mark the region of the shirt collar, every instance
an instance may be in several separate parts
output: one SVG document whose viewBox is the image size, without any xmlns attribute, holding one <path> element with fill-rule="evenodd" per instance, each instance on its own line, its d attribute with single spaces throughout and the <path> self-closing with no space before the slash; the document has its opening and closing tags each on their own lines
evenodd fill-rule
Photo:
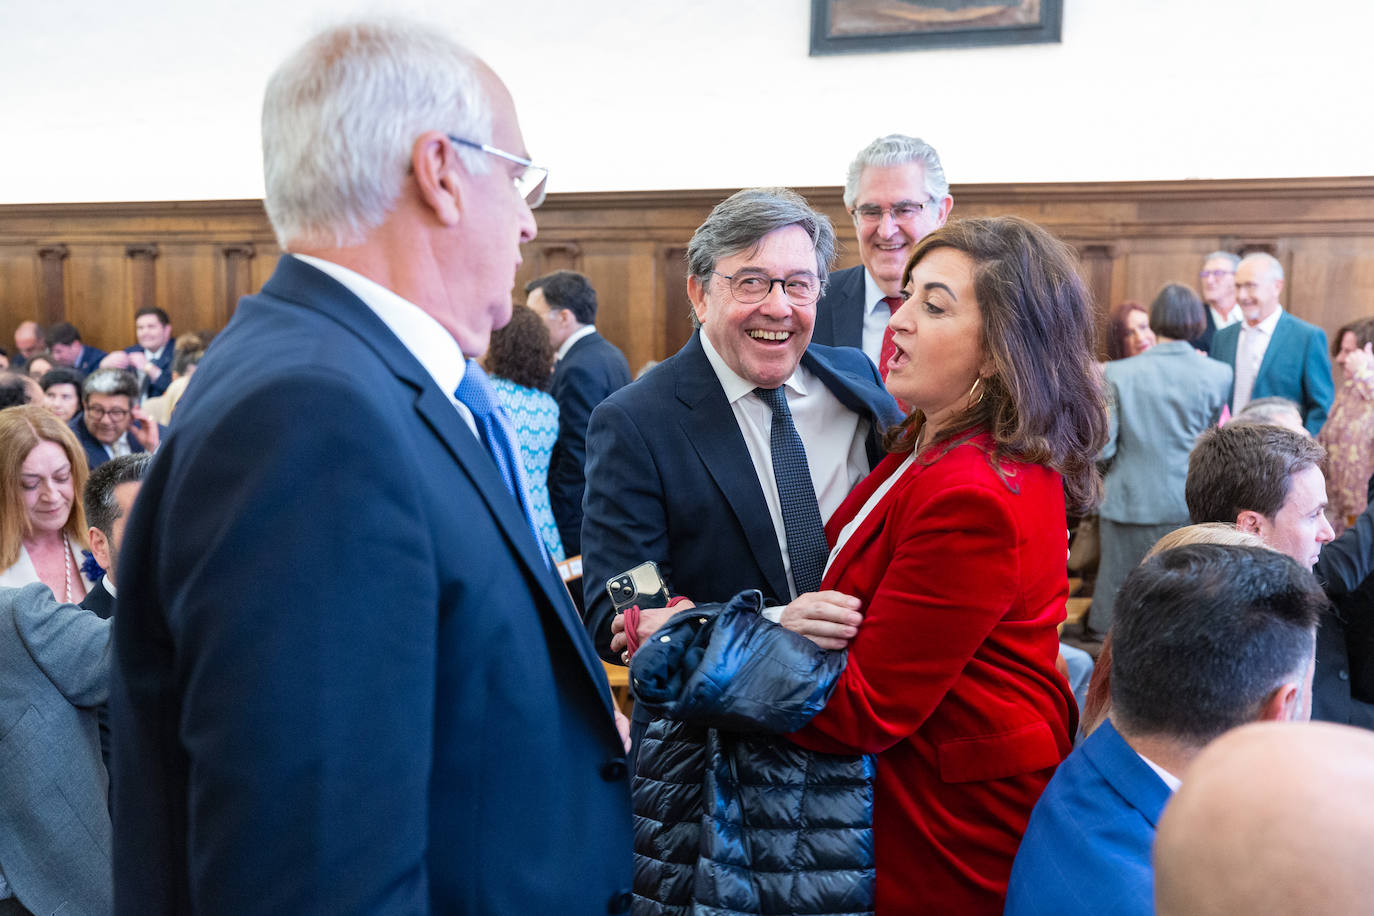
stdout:
<svg viewBox="0 0 1374 916">
<path fill-rule="evenodd" d="M 102 576 L 102 582 L 106 590 L 108 591 L 112 598 L 117 598 L 117 592 L 115 584 L 110 579 L 108 573 Z"/>
<path fill-rule="evenodd" d="M 864 272 L 865 282 L 866 314 L 874 312 L 880 308 L 890 311 L 886 304 L 881 301 L 887 296 L 865 267 Z"/>
<path fill-rule="evenodd" d="M 466 359 L 455 339 L 439 322 L 421 308 L 365 276 L 335 263 L 311 255 L 291 254 L 297 258 L 324 272 L 346 287 L 372 310 L 429 373 L 441 390 L 452 400 L 465 372 Z"/>
<path fill-rule="evenodd" d="M 1283 309 L 1280 304 L 1271 315 L 1264 319 L 1258 324 L 1252 327 L 1242 321 L 1242 326 L 1247 330 L 1257 331 L 1263 333 L 1266 337 L 1271 336 L 1283 313 Z"/>
<path fill-rule="evenodd" d="M 595 333 L 596 330 L 594 325 L 585 325 L 565 339 L 556 352 L 556 359 L 562 359 L 575 343 L 583 338 Z"/>
<path fill-rule="evenodd" d="M 699 337 L 706 356 L 720 383 L 729 403 L 733 404 L 740 399 L 752 393 L 758 386 L 735 373 L 714 347 L 704 329 L 699 332 Z M 783 385 L 803 397 L 806 393 L 806 386 L 801 376 L 800 363 Z"/>
</svg>

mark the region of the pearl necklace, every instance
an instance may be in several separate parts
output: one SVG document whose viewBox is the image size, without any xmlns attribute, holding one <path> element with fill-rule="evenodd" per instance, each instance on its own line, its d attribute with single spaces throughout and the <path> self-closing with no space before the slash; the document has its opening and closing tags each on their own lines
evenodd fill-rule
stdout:
<svg viewBox="0 0 1374 916">
<path fill-rule="evenodd" d="M 72 604 L 72 580 L 71 576 L 72 556 L 71 548 L 68 536 L 64 530 L 63 537 L 63 541 L 64 549 L 63 553 L 65 580 L 65 587 L 64 602 L 68 604 Z"/>
</svg>

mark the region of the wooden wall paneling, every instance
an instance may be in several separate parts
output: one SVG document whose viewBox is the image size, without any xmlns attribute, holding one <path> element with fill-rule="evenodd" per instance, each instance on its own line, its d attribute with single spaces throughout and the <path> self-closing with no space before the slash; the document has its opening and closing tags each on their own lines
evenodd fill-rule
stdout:
<svg viewBox="0 0 1374 916">
<path fill-rule="evenodd" d="M 40 288 L 37 301 L 30 303 L 30 308 L 25 314 L 33 316 L 45 327 L 62 320 L 66 312 L 66 264 L 70 252 L 65 243 L 41 246 L 37 251 L 40 268 L 39 276 Z"/>
<path fill-rule="evenodd" d="M 43 320 L 39 305 L 41 298 L 43 262 L 32 244 L 0 244 L 0 344 L 8 353 L 13 351 L 12 332 L 19 322 L 26 319 Z"/>
<path fill-rule="evenodd" d="M 657 358 L 658 342 L 661 337 L 661 308 L 656 299 L 656 266 L 652 256 L 653 244 L 648 242 L 609 242 L 585 243 L 581 259 L 582 269 L 597 290 L 598 310 L 596 321 L 599 333 L 618 346 L 626 356 L 632 376 L 648 359 Z"/>
<path fill-rule="evenodd" d="M 257 289 L 253 282 L 253 261 L 258 253 L 254 244 L 246 242 L 219 247 L 220 258 L 216 259 L 217 277 L 215 287 L 219 295 L 215 296 L 208 320 L 184 326 L 191 328 L 223 326 L 231 318 L 239 299 Z"/>
<path fill-rule="evenodd" d="M 1098 243 L 1080 243 L 1075 246 L 1079 254 L 1080 274 L 1093 302 L 1099 339 L 1098 343 L 1101 354 L 1105 358 L 1105 340 L 1100 329 L 1104 328 L 1110 306 L 1116 251 L 1113 245 Z"/>
<path fill-rule="evenodd" d="M 249 287 L 244 293 L 245 295 L 255 293 L 263 287 L 273 274 L 282 253 L 274 241 L 263 242 L 259 241 L 255 243 L 256 254 L 249 263 L 250 279 Z M 225 322 L 231 317 L 237 306 L 237 300 L 230 304 L 230 310 L 225 318 Z M 216 330 L 224 325 L 222 323 L 206 328 L 192 328 L 189 330 Z"/>
<path fill-rule="evenodd" d="M 220 288 L 216 281 L 220 273 L 219 246 L 211 242 L 163 242 L 158 263 L 159 286 L 156 305 L 164 310 L 172 320 L 173 334 L 203 326 L 218 326 L 223 320 L 218 301 Z M 132 320 L 128 332 L 132 343 Z"/>
<path fill-rule="evenodd" d="M 690 339 L 694 329 L 690 313 L 692 308 L 687 291 L 686 268 L 686 245 L 674 243 L 660 246 L 655 259 L 657 264 L 656 301 L 661 304 L 662 330 L 654 358 L 660 360 L 676 352 Z"/>
<path fill-rule="evenodd" d="M 128 255 L 126 244 L 83 243 L 70 244 L 70 256 L 66 263 L 66 300 L 62 320 L 70 321 L 81 331 L 83 342 L 107 351 L 127 346 L 132 338 L 133 297 L 135 288 L 148 282 L 142 275 L 143 269 L 152 267 L 150 259 L 138 265 Z"/>
<path fill-rule="evenodd" d="M 1285 308 L 1325 329 L 1330 341 L 1341 326 L 1357 318 L 1374 315 L 1374 239 L 1354 237 L 1311 237 L 1287 241 L 1289 260 L 1286 266 L 1285 286 L 1280 298 Z"/>
</svg>

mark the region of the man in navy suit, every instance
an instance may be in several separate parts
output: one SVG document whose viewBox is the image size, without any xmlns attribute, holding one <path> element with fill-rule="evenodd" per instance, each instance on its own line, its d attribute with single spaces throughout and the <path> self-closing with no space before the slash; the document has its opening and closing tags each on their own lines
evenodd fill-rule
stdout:
<svg viewBox="0 0 1374 916">
<path fill-rule="evenodd" d="M 894 134 L 876 139 L 861 151 L 849 166 L 843 200 L 853 220 L 858 239 L 862 265 L 833 273 L 826 293 L 817 304 L 813 341 L 830 346 L 849 346 L 863 349 L 886 377 L 883 353 L 887 324 L 893 309 L 899 304 L 902 273 L 915 244 L 947 221 L 953 202 L 941 162 L 934 148 L 920 139 Z"/>
<path fill-rule="evenodd" d="M 1236 271 L 1235 286 L 1243 320 L 1216 332 L 1209 355 L 1234 367 L 1235 378 L 1231 404 L 1232 415 L 1242 410 L 1251 399 L 1272 396 L 1286 397 L 1302 406 L 1304 427 L 1314 436 L 1320 431 L 1334 396 L 1334 390 L 1325 335 L 1322 329 L 1296 318 L 1283 309 L 1279 301 L 1284 279 L 1283 267 L 1273 256 L 1258 252 L 1244 257 Z"/>
<path fill-rule="evenodd" d="M 285 254 L 261 293 L 244 299 L 202 363 L 134 508 L 122 552 L 113 689 L 117 913 L 620 913 L 628 909 L 632 865 L 627 767 L 604 673 L 569 597 L 530 525 L 512 433 L 478 364 L 492 330 L 508 322 L 521 243 L 534 239 L 546 172 L 529 161 L 512 100 L 500 79 L 476 57 L 427 27 L 388 21 L 327 29 L 291 56 L 268 81 L 263 118 L 266 207 Z"/>
<path fill-rule="evenodd" d="M 567 557 L 580 555 L 585 477 L 587 427 L 592 410 L 613 392 L 628 384 L 631 378 L 627 362 L 622 352 L 598 333 L 594 325 L 597 308 L 597 294 L 585 275 L 569 270 L 560 270 L 526 284 L 527 305 L 546 320 L 556 352 L 556 362 L 550 391 L 559 408 L 559 431 L 550 460 L 548 486 L 551 505 Z"/>
<path fill-rule="evenodd" d="M 648 560 L 656 561 L 672 592 L 699 601 L 724 601 L 743 589 L 759 589 L 788 624 L 818 617 L 817 627 L 846 633 L 852 609 L 796 586 L 771 455 L 772 414 L 756 389 L 782 389 L 802 443 L 820 515 L 826 520 L 853 487 L 881 458 L 880 433 L 900 418 L 872 363 L 859 352 L 810 344 L 816 290 L 823 282 L 836 245 L 830 222 L 791 190 L 743 190 L 720 204 L 696 232 L 688 246 L 688 292 L 698 329 L 683 348 L 641 379 L 611 396 L 593 412 L 589 430 L 583 550 L 587 625 L 604 659 L 621 662 L 624 636 L 613 633 L 614 610 L 605 587 L 608 579 Z M 644 631 L 655 629 L 671 612 L 644 613 Z M 648 721 L 636 715 L 636 736 Z M 789 291 L 788 282 L 808 288 Z"/>
<path fill-rule="evenodd" d="M 73 368 L 84 376 L 94 371 L 107 354 L 102 350 L 84 345 L 79 331 L 72 323 L 62 322 L 49 328 L 46 333 L 46 342 L 56 364 Z"/>
<path fill-rule="evenodd" d="M 1317 619 L 1328 603 L 1311 573 L 1287 556 L 1264 548 L 1197 544 L 1166 551 L 1146 561 L 1128 576 L 1118 595 L 1113 633 L 1110 716 L 1059 767 L 1033 811 L 1011 872 L 1006 908 L 1009 915 L 1154 914 L 1151 848 L 1159 818 L 1172 792 L 1188 778 L 1188 766 L 1206 744 L 1229 729 L 1257 720 L 1306 720 L 1309 716 Z"/>
<path fill-rule="evenodd" d="M 82 384 L 82 410 L 67 424 L 75 433 L 84 450 L 89 468 L 94 470 L 112 458 L 122 455 L 156 451 L 165 429 L 137 409 L 138 383 L 134 373 L 123 369 L 103 368 L 91 373 Z"/>
<path fill-rule="evenodd" d="M 144 306 L 135 313 L 135 332 L 137 343 L 125 348 L 124 352 L 129 354 L 130 365 L 139 375 L 142 398 L 155 397 L 164 394 L 172 379 L 171 368 L 175 353 L 175 344 L 172 338 L 172 327 L 170 318 L 163 309 L 153 306 Z"/>
</svg>

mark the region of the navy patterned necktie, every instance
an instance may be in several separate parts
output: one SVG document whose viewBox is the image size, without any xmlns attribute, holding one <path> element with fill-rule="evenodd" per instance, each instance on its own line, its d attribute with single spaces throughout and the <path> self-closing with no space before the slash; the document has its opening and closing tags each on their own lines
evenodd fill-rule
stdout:
<svg viewBox="0 0 1374 916">
<path fill-rule="evenodd" d="M 756 388 L 755 393 L 772 411 L 770 446 L 773 469 L 781 507 L 793 582 L 798 595 L 816 591 L 819 587 L 828 551 L 824 529 L 804 447 L 793 421 L 783 387 L 773 389 Z"/>
<path fill-rule="evenodd" d="M 534 539 L 545 559 L 547 565 L 550 561 L 541 536 L 533 520 L 533 514 L 516 448 L 506 412 L 500 403 L 487 375 L 476 361 L 469 359 L 466 363 L 466 370 L 454 396 L 472 412 L 483 443 L 494 462 L 506 487 L 520 507 Z"/>
</svg>

